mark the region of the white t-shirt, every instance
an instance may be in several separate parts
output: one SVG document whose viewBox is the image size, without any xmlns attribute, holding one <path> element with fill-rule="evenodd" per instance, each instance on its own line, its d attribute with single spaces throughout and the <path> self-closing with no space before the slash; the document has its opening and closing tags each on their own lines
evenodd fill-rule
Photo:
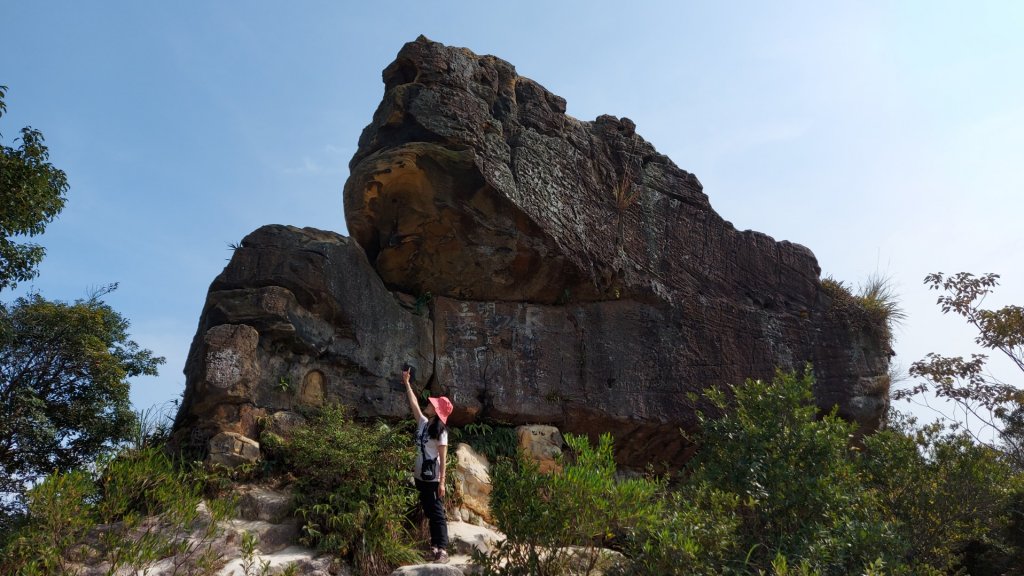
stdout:
<svg viewBox="0 0 1024 576">
<path fill-rule="evenodd" d="M 437 440 L 428 437 L 427 430 L 429 420 L 425 416 L 420 419 L 417 429 L 416 461 L 414 471 L 414 478 L 422 480 L 420 475 L 423 459 L 423 452 L 425 452 L 428 459 L 432 458 L 437 459 L 439 455 L 438 446 L 448 446 L 448 438 L 447 431 L 442 432 Z M 427 438 L 423 449 L 421 452 L 419 444 L 423 438 Z"/>
</svg>

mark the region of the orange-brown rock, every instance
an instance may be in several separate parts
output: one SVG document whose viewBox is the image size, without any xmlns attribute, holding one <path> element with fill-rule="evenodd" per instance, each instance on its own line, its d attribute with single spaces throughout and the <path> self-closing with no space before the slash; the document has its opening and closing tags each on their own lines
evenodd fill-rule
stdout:
<svg viewBox="0 0 1024 576">
<path fill-rule="evenodd" d="M 873 428 L 886 412 L 889 347 L 883 330 L 854 325 L 836 313 L 820 282 L 820 269 L 810 249 L 751 231 L 738 231 L 714 211 L 698 179 L 659 153 L 637 133 L 632 121 L 606 116 L 583 122 L 565 114 L 565 102 L 502 60 L 420 38 L 404 46 L 384 74 L 385 94 L 372 122 L 362 133 L 345 190 L 346 219 L 350 231 L 389 288 L 414 294 L 432 294 L 436 355 L 436 387 L 454 397 L 457 422 L 489 417 L 510 421 L 554 424 L 569 432 L 614 431 L 624 461 L 684 460 L 688 449 L 677 430 L 696 425 L 693 396 L 709 386 L 722 386 L 814 363 L 822 409 L 837 405 L 841 414 Z"/>
<path fill-rule="evenodd" d="M 751 231 L 738 231 L 713 210 L 700 182 L 644 141 L 631 121 L 604 115 L 586 122 L 565 115 L 565 102 L 499 59 L 420 38 L 404 47 L 384 72 L 385 96 L 360 138 L 344 191 L 345 216 L 352 239 L 311 229 L 264 227 L 250 235 L 212 286 L 188 362 L 185 398 L 176 424 L 177 436 L 205 439 L 224 431 L 253 435 L 252 414 L 291 424 L 295 408 L 343 401 L 362 416 L 407 416 L 397 380 L 399 365 L 408 360 L 418 365 L 420 380 L 455 400 L 454 426 L 489 417 L 517 424 L 548 424 L 570 433 L 614 433 L 619 460 L 629 465 L 684 461 L 692 451 L 678 431 L 696 426 L 695 399 L 706 387 L 721 387 L 813 362 L 818 404 L 873 429 L 887 411 L 889 345 L 885 328 L 851 321 L 823 290 L 817 260 L 808 248 Z M 225 410 L 224 405 L 250 405 L 250 410 Z"/>
</svg>

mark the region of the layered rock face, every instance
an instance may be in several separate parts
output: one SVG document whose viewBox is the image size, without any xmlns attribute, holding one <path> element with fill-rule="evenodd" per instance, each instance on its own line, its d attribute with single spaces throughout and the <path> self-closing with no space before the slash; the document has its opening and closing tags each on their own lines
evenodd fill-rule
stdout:
<svg viewBox="0 0 1024 576">
<path fill-rule="evenodd" d="M 433 336 L 430 321 L 402 307 L 369 266 L 363 250 L 349 238 L 323 231 L 282 226 L 264 226 L 246 237 L 223 272 L 213 281 L 185 367 L 186 390 L 174 427 L 178 441 L 208 450 L 210 440 L 225 431 L 255 438 L 262 427 L 285 433 L 301 420 L 301 410 L 335 402 L 351 406 L 362 416 L 400 417 L 408 413 L 407 401 L 399 392 L 394 376 L 404 361 L 417 364 L 423 381 L 432 378 Z"/>
<path fill-rule="evenodd" d="M 402 360 L 412 359 L 434 391 L 448 394 L 456 405 L 455 424 L 489 418 L 515 423 L 551 424 L 576 433 L 614 432 L 623 464 L 685 460 L 688 450 L 678 430 L 695 426 L 695 392 L 814 363 L 819 405 L 874 428 L 887 408 L 889 346 L 882 332 L 846 322 L 822 290 L 816 258 L 807 248 L 750 231 L 738 231 L 714 212 L 696 177 L 680 169 L 638 135 L 631 121 L 604 115 L 589 123 L 565 115 L 565 102 L 502 60 L 420 38 L 406 45 L 384 73 L 385 95 L 371 123 L 362 133 L 343 194 L 350 239 L 309 229 L 263 228 L 250 236 L 212 287 L 187 368 L 188 384 L 178 428 L 252 433 L 253 414 L 285 420 L 315 380 L 321 401 L 346 401 L 361 415 L 399 416 L 406 412 L 395 379 Z M 286 398 L 278 377 L 303 386 Z"/>
</svg>

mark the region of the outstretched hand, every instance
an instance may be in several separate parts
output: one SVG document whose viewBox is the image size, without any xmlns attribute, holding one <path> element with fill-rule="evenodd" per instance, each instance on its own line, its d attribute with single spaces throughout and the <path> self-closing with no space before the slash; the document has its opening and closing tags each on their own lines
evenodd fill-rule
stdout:
<svg viewBox="0 0 1024 576">
<path fill-rule="evenodd" d="M 402 378 L 403 384 L 408 385 L 410 385 L 411 374 L 410 369 L 406 369 L 402 371 Z"/>
</svg>

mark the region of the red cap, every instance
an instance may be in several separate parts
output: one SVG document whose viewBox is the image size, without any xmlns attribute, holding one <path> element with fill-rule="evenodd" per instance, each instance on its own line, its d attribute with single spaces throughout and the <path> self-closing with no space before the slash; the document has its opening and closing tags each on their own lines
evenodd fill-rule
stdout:
<svg viewBox="0 0 1024 576">
<path fill-rule="evenodd" d="M 433 406 L 440 420 L 446 424 L 449 417 L 453 410 L 453 403 L 446 397 L 443 396 L 439 397 L 431 397 L 427 399 Z"/>
</svg>

